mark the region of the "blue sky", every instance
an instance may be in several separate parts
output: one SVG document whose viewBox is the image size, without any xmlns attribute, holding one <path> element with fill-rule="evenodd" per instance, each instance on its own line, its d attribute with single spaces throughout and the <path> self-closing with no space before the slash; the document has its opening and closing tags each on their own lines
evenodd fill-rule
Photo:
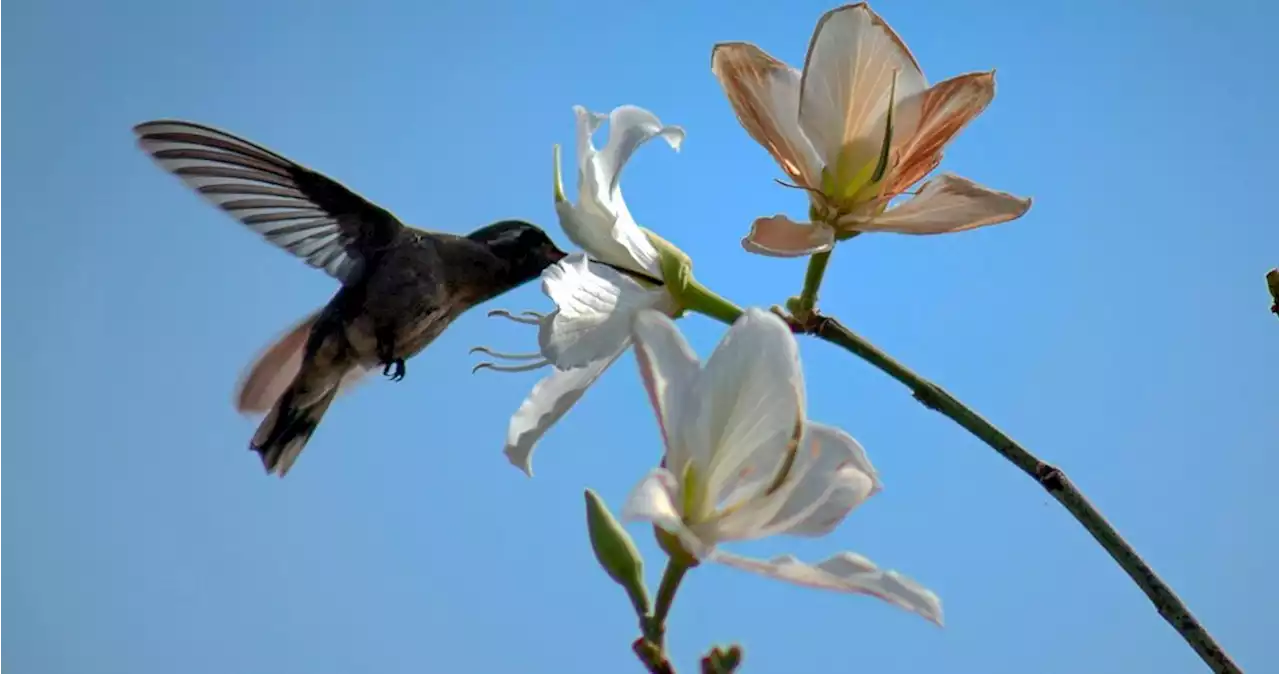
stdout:
<svg viewBox="0 0 1280 674">
<path fill-rule="evenodd" d="M 471 3 L 83 3 L 12 1 L 3 42 L 9 247 L 3 258 L 10 418 L 4 434 L 4 669 L 39 674 L 289 672 L 633 672 L 634 620 L 622 595 L 595 566 L 585 538 L 581 490 L 592 486 L 615 508 L 657 459 L 661 440 L 628 355 L 541 444 L 530 481 L 500 455 L 506 420 L 539 375 L 472 374 L 468 346 L 526 347 L 529 333 L 473 311 L 415 360 L 401 384 L 375 380 L 336 403 L 288 479 L 267 478 L 246 444 L 257 422 L 234 414 L 229 398 L 242 368 L 286 326 L 329 299 L 335 283 L 263 242 L 159 170 L 133 144 L 130 125 L 159 116 L 194 119 L 242 134 L 335 177 L 414 224 L 462 233 L 495 219 L 520 216 L 554 227 L 549 171 L 552 143 L 574 146 L 573 104 L 600 111 L 634 102 L 689 131 L 681 153 L 648 145 L 626 170 L 625 191 L 634 216 L 693 255 L 700 280 L 742 304 L 772 305 L 799 290 L 804 263 L 747 256 L 737 242 L 756 215 L 805 212 L 802 196 L 775 185 L 776 165 L 738 126 L 708 66 L 713 42 L 747 39 L 796 64 L 827 2 Z M 1248 671 L 1273 671 L 1277 664 L 1277 336 L 1262 277 L 1276 262 L 1274 4 L 1238 2 L 978 2 L 873 4 L 909 43 L 931 80 L 996 67 L 998 97 L 948 150 L 945 168 L 1036 200 L 1030 214 L 1012 224 L 946 237 L 865 236 L 837 250 L 822 296 L 823 307 L 968 403 L 1074 478 Z M 1202 665 L 1086 533 L 1028 479 L 878 371 L 824 344 L 804 340 L 811 417 L 844 427 L 865 444 L 887 487 L 827 539 L 761 541 L 736 551 L 817 558 L 847 548 L 911 575 L 943 597 L 946 629 L 870 599 L 789 587 L 728 569 L 696 569 L 678 597 L 669 632 L 681 672 L 711 643 L 743 642 L 748 672 L 1203 672 Z M 679 324 L 705 357 L 724 328 L 695 316 Z M 548 308 L 533 283 L 484 308 Z M 655 586 L 661 559 L 646 530 L 633 527 Z"/>
</svg>

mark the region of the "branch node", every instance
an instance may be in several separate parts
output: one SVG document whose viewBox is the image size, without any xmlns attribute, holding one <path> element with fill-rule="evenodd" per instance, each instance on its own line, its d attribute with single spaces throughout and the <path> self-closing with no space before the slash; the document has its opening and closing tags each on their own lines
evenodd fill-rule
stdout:
<svg viewBox="0 0 1280 674">
<path fill-rule="evenodd" d="M 1066 478 L 1064 473 L 1056 467 L 1043 462 L 1036 468 L 1036 478 L 1042 487 L 1048 491 L 1055 493 L 1065 491 L 1065 487 Z"/>
</svg>

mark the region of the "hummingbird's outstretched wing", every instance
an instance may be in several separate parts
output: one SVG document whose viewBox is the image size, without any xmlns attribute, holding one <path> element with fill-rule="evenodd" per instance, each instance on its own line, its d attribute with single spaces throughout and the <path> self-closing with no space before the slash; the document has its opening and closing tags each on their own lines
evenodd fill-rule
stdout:
<svg viewBox="0 0 1280 674">
<path fill-rule="evenodd" d="M 367 257 L 390 244 L 403 226 L 392 214 L 360 196 L 339 183 L 259 145 L 211 127 L 184 121 L 156 120 L 134 126 L 139 146 L 163 167 L 207 199 L 274 244 L 345 283 L 356 280 Z"/>
</svg>

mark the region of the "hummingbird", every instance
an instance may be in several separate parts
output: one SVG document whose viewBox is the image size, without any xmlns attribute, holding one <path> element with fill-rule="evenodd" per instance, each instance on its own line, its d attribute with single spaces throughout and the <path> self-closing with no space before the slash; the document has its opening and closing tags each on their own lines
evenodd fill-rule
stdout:
<svg viewBox="0 0 1280 674">
<path fill-rule="evenodd" d="M 260 145 L 221 130 L 188 121 L 156 120 L 134 126 L 138 145 L 159 164 L 206 199 L 273 244 L 332 276 L 342 284 L 328 303 L 297 324 L 262 353 L 240 383 L 235 402 L 239 412 L 265 414 L 249 445 L 259 454 L 267 473 L 285 476 L 309 440 L 335 396 L 380 365 L 384 375 L 397 382 L 406 376 L 406 361 L 424 349 L 466 310 L 537 278 L 543 270 L 566 256 L 537 225 L 518 220 L 502 220 L 463 235 L 414 228 L 336 181 Z"/>
</svg>

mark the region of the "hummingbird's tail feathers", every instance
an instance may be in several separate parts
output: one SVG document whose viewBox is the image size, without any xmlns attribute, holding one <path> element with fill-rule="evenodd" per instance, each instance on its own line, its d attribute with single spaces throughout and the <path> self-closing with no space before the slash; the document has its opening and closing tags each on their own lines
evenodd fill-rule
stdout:
<svg viewBox="0 0 1280 674">
<path fill-rule="evenodd" d="M 339 390 L 338 386 L 334 387 L 307 405 L 294 405 L 293 389 L 286 390 L 275 407 L 263 420 L 250 443 L 250 448 L 259 453 L 267 473 L 284 477 L 306 445 Z"/>
<path fill-rule="evenodd" d="M 237 411 L 243 414 L 262 414 L 270 411 L 296 377 L 301 368 L 304 353 L 311 330 L 320 313 L 320 309 L 296 325 L 264 351 L 242 377 L 235 394 L 235 404 Z M 355 367 L 345 374 L 339 386 L 339 394 L 344 392 L 363 378 L 370 370 L 363 367 Z"/>
</svg>

